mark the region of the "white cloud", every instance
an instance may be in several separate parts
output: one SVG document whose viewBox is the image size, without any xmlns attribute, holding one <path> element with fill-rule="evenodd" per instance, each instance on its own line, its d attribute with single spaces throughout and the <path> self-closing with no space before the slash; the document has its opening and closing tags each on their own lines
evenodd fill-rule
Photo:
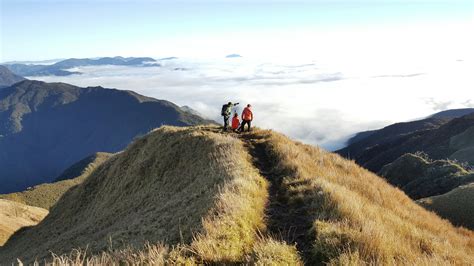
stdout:
<svg viewBox="0 0 474 266">
<path fill-rule="evenodd" d="M 236 59 L 205 60 L 183 59 L 163 61 L 163 67 L 128 67 L 118 66 L 84 67 L 74 69 L 84 74 L 64 77 L 39 77 L 46 81 L 60 81 L 82 86 L 98 86 L 133 90 L 145 95 L 174 102 L 180 105 L 188 105 L 210 118 L 220 121 L 220 107 L 228 101 L 239 102 L 243 105 L 250 102 L 254 107 L 256 126 L 271 128 L 308 143 L 321 145 L 329 149 L 340 148 L 346 138 L 357 131 L 380 127 L 391 122 L 407 120 L 425 116 L 441 108 L 438 103 L 449 103 L 442 106 L 451 108 L 467 106 L 474 99 L 474 95 L 470 92 L 474 84 L 471 74 L 472 61 L 440 60 L 436 64 L 419 62 L 408 62 L 395 67 L 388 62 L 382 67 L 372 67 L 361 62 L 358 69 L 354 63 L 338 65 L 309 60 L 282 64 L 265 62 L 243 58 Z M 374 78 L 374 76 L 384 76 L 384 78 Z"/>
<path fill-rule="evenodd" d="M 162 67 L 122 67 L 118 66 L 86 67 L 75 69 L 85 74 L 63 77 L 40 77 L 46 81 L 61 81 L 82 86 L 100 86 L 133 90 L 145 95 L 172 101 L 180 105 L 188 105 L 210 118 L 221 120 L 219 115 L 222 104 L 231 101 L 253 104 L 255 113 L 255 125 L 275 129 L 308 143 L 319 144 L 329 149 L 340 148 L 346 138 L 357 131 L 384 126 L 388 123 L 423 117 L 441 109 L 472 106 L 474 81 L 474 58 L 472 50 L 474 46 L 473 21 L 448 23 L 444 22 L 427 24 L 422 23 L 392 26 L 383 23 L 365 28 L 323 29 L 281 29 L 263 32 L 231 32 L 218 36 L 192 35 L 184 37 L 172 37 L 130 47 L 129 55 L 154 55 L 158 58 L 168 56 L 185 56 L 177 60 L 162 61 Z M 242 58 L 225 59 L 225 54 L 240 53 Z"/>
</svg>

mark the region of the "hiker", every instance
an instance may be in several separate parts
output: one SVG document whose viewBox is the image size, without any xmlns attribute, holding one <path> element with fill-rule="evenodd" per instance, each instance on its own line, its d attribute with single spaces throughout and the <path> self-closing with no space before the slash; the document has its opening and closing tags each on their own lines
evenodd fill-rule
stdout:
<svg viewBox="0 0 474 266">
<path fill-rule="evenodd" d="M 233 117 L 231 126 L 233 131 L 235 132 L 239 129 L 240 125 L 240 120 L 237 112 L 235 112 Z"/>
<path fill-rule="evenodd" d="M 224 104 L 222 107 L 221 114 L 224 118 L 224 129 L 222 130 L 226 131 L 228 127 L 229 123 L 229 119 L 232 112 L 232 109 L 233 107 L 238 105 L 240 103 L 237 103 L 233 104 L 232 102 L 228 102 L 228 104 Z"/>
<path fill-rule="evenodd" d="M 251 126 L 251 122 L 253 119 L 253 114 L 251 110 L 251 105 L 249 104 L 245 107 L 242 113 L 242 124 L 241 122 L 240 132 L 243 132 L 246 124 L 248 125 L 248 131 L 250 131 Z"/>
</svg>

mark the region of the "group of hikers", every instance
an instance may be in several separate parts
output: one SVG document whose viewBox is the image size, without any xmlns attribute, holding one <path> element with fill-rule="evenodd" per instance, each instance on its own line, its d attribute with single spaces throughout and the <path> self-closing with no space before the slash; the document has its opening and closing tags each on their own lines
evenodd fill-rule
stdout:
<svg viewBox="0 0 474 266">
<path fill-rule="evenodd" d="M 234 114 L 232 118 L 231 125 L 230 125 L 232 130 L 239 133 L 244 131 L 245 125 L 249 125 L 247 131 L 250 131 L 251 125 L 251 123 L 253 119 L 253 115 L 250 104 L 247 104 L 247 105 L 242 112 L 241 119 L 242 117 L 242 123 L 240 120 L 237 111 Z M 236 106 L 240 103 L 236 103 L 228 102 L 228 103 L 223 105 L 222 108 L 221 114 L 224 118 L 224 131 L 227 131 L 229 127 L 229 120 L 232 113 L 232 108 Z"/>
</svg>

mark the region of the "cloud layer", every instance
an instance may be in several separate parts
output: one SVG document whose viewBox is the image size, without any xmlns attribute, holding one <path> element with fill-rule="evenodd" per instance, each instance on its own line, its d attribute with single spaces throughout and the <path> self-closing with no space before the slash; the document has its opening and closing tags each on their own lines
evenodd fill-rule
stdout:
<svg viewBox="0 0 474 266">
<path fill-rule="evenodd" d="M 53 76 L 34 78 L 50 82 L 59 81 L 84 86 L 97 86 L 133 90 L 145 95 L 174 102 L 179 105 L 187 105 L 208 117 L 220 121 L 220 109 L 223 103 L 230 101 L 246 104 L 251 103 L 254 107 L 256 126 L 278 130 L 290 136 L 308 143 L 320 145 L 331 150 L 342 147 L 348 137 L 358 131 L 381 127 L 389 123 L 419 118 L 441 109 L 469 106 L 474 100 L 474 95 L 469 92 L 474 84 L 473 79 L 469 73 L 472 69 L 472 62 L 453 59 L 434 64 L 426 62 L 393 64 L 386 62 L 383 67 L 373 62 L 328 64 L 318 61 L 305 61 L 267 62 L 251 60 L 244 57 L 218 60 L 205 60 L 177 59 L 162 61 L 162 67 L 150 67 L 146 68 L 114 66 L 84 67 L 73 69 L 84 74 L 57 78 Z"/>
</svg>

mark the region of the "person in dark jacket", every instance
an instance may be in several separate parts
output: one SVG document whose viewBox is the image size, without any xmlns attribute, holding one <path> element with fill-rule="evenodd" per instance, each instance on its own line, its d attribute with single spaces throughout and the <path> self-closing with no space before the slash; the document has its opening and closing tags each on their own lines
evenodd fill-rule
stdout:
<svg viewBox="0 0 474 266">
<path fill-rule="evenodd" d="M 224 126 L 223 130 L 225 131 L 228 129 L 229 123 L 229 119 L 231 115 L 232 111 L 232 108 L 238 105 L 240 103 L 235 103 L 229 102 L 228 104 L 224 104 L 222 107 L 221 114 L 224 118 Z"/>
</svg>

